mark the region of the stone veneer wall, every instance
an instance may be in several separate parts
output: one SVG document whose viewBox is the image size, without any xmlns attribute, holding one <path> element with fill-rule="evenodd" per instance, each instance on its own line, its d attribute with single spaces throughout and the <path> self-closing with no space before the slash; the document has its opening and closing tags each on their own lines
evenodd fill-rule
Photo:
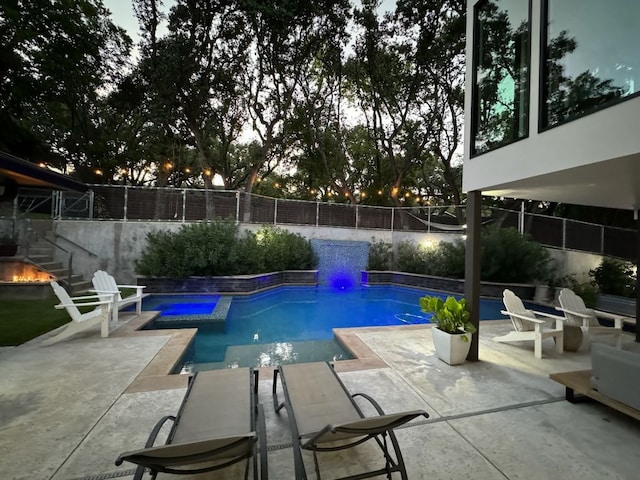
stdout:
<svg viewBox="0 0 640 480">
<path fill-rule="evenodd" d="M 310 239 L 311 246 L 318 259 L 318 267 L 319 276 L 318 280 L 320 284 L 346 288 L 351 286 L 360 284 L 360 272 L 366 268 L 368 263 L 369 249 L 369 242 L 360 241 L 338 240 L 330 240 Z"/>
<path fill-rule="evenodd" d="M 371 285 L 380 284 L 393 284 L 417 287 L 458 294 L 464 294 L 464 280 L 407 273 L 388 271 L 364 271 L 361 273 L 362 279 L 362 283 Z M 516 295 L 525 300 L 532 300 L 535 295 L 535 285 L 513 284 L 509 284 L 486 282 L 481 282 L 481 296 L 501 298 L 504 288 L 510 288 Z"/>
<path fill-rule="evenodd" d="M 318 284 L 318 270 L 309 271 L 286 271 L 252 275 L 232 276 L 190 277 L 182 279 L 163 277 L 151 277 L 141 276 L 137 277 L 137 284 L 146 286 L 145 293 L 205 293 L 218 294 L 233 293 L 237 294 L 250 293 L 282 285 L 293 284 L 314 286 Z"/>
</svg>

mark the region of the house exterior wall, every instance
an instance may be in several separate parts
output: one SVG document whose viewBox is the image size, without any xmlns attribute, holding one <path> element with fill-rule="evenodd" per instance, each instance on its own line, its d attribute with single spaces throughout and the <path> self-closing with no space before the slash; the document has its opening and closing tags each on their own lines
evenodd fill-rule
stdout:
<svg viewBox="0 0 640 480">
<path fill-rule="evenodd" d="M 623 171 L 619 177 L 624 181 L 626 169 L 630 178 L 637 172 L 630 163 L 640 163 L 640 138 L 637 127 L 640 123 L 640 97 L 629 98 L 619 103 L 552 128 L 539 132 L 538 122 L 539 116 L 541 52 L 541 30 L 544 26 L 542 14 L 544 0 L 531 0 L 531 40 L 529 130 L 528 137 L 488 152 L 472 157 L 472 97 L 474 77 L 473 55 L 474 47 L 474 8 L 481 0 L 467 1 L 467 51 L 465 113 L 465 147 L 463 183 L 464 191 L 479 190 L 488 195 L 499 194 L 504 190 L 506 196 L 539 200 L 558 200 L 554 196 L 562 196 L 563 192 L 547 192 L 550 198 L 537 198 L 513 195 L 514 185 L 507 184 L 537 177 L 542 175 L 565 172 L 567 182 L 571 181 L 573 173 L 567 174 L 566 170 L 590 165 L 600 169 L 601 175 L 591 173 L 593 182 L 583 181 L 583 189 L 587 190 L 591 185 L 594 193 L 603 192 L 601 182 L 616 171 Z M 625 204 L 626 208 L 632 208 L 639 188 L 635 187 L 627 191 L 622 186 L 617 191 L 612 190 L 610 195 L 618 195 L 616 202 Z M 588 191 L 582 191 L 583 202 L 566 202 L 571 203 L 596 204 Z M 542 187 L 538 190 L 543 193 Z"/>
</svg>

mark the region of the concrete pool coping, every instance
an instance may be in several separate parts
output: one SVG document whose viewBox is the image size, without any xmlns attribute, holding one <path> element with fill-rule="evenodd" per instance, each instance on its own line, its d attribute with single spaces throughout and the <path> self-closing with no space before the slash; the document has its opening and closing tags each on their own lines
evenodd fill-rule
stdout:
<svg viewBox="0 0 640 480">
<path fill-rule="evenodd" d="M 187 386 L 189 374 L 176 374 L 172 372 L 197 335 L 197 328 L 175 328 L 142 330 L 145 326 L 156 318 L 160 312 L 156 311 L 147 311 L 139 315 L 131 314 L 122 315 L 124 323 L 109 336 L 114 337 L 167 336 L 171 337 L 149 363 L 129 386 L 124 393 L 129 393 L 173 389 Z M 401 331 L 430 329 L 433 324 L 422 324 L 418 325 L 376 326 L 333 329 L 334 339 L 355 358 L 335 361 L 334 365 L 337 372 L 347 372 L 390 367 L 387 363 L 381 358 L 360 338 L 358 334 L 371 333 L 383 331 Z M 268 378 L 272 377 L 275 366 L 259 367 L 260 378 Z M 496 320 L 491 322 L 510 322 L 503 320 Z"/>
</svg>

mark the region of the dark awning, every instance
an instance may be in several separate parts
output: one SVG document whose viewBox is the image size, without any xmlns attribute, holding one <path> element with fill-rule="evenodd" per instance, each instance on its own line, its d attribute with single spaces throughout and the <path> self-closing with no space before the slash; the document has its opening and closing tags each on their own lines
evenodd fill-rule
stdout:
<svg viewBox="0 0 640 480">
<path fill-rule="evenodd" d="M 35 187 L 62 190 L 89 191 L 89 186 L 66 175 L 57 173 L 30 162 L 6 153 L 0 151 L 0 188 L 0 197 L 17 187 Z"/>
</svg>

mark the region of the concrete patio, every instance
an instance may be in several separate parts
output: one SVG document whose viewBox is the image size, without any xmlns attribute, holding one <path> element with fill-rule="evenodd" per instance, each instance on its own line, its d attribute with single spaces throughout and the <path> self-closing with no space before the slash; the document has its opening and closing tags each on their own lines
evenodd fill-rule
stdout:
<svg viewBox="0 0 640 480">
<path fill-rule="evenodd" d="M 428 326 L 360 329 L 340 332 L 347 343 L 352 342 L 362 360 L 339 363 L 336 367 L 350 391 L 371 393 L 387 412 L 423 408 L 431 417 L 397 430 L 410 479 L 633 479 L 640 469 L 637 447 L 640 441 L 640 422 L 595 403 L 570 404 L 564 400 L 564 388 L 549 379 L 548 373 L 591 368 L 588 351 L 556 354 L 552 340 L 545 340 L 542 360 L 534 358 L 532 343 L 498 344 L 490 338 L 510 331 L 510 322 L 482 322 L 480 338 L 480 361 L 452 367 L 436 359 Z M 175 414 L 186 390 L 186 376 L 167 376 L 167 372 L 193 334 L 193 330 L 137 331 L 137 326 L 146 319 L 122 315 L 122 321 L 107 339 L 101 339 L 97 329 L 49 347 L 42 347 L 40 338 L 21 346 L 0 350 L 0 476 L 5 479 L 91 480 L 132 477 L 133 465 L 114 466 L 114 459 L 123 451 L 142 447 L 151 428 L 162 415 Z M 285 410 L 276 416 L 271 405 L 271 370 L 262 368 L 258 393 L 266 413 L 270 478 L 293 479 L 293 457 Z M 326 479 L 379 461 L 366 446 L 355 451 L 327 456 L 321 465 Z M 212 474 L 200 478 L 224 478 Z"/>
</svg>

